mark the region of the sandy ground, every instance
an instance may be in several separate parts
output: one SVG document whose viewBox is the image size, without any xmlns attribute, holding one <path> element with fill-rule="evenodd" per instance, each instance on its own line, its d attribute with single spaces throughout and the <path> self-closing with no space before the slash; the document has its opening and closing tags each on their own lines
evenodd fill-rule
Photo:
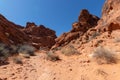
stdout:
<svg viewBox="0 0 120 80">
<path fill-rule="evenodd" d="M 46 61 L 46 56 L 44 52 L 39 52 L 35 53 L 38 55 L 34 56 L 31 56 L 30 59 L 23 59 L 23 63 L 22 65 L 13 63 L 12 60 L 9 65 L 4 65 L 0 66 L 0 80 L 120 80 L 120 61 L 118 60 L 119 61 L 115 64 L 103 64 L 101 65 L 97 64 L 95 60 L 93 60 L 86 55 L 88 55 L 97 47 L 90 47 L 95 43 L 92 43 L 92 41 L 87 44 L 83 45 L 84 47 L 85 45 L 84 49 L 79 48 L 78 50 L 81 49 L 82 54 L 80 55 L 65 56 L 60 53 L 60 51 L 56 52 L 59 54 L 61 60 L 59 61 L 54 62 L 47 60 Z M 120 34 L 117 33 L 120 33 L 120 32 L 115 31 L 112 35 L 113 38 L 109 39 L 105 38 L 104 39 L 101 37 L 106 37 L 102 35 L 98 37 L 99 41 L 100 39 L 104 40 L 104 42 L 100 44 L 103 45 L 109 48 L 109 49 L 117 54 L 119 58 L 120 52 L 120 37 L 119 39 Z M 96 38 L 93 42 L 94 42 L 97 40 Z M 115 42 L 116 40 L 117 37 L 117 42 Z"/>
<path fill-rule="evenodd" d="M 29 59 L 24 59 L 23 62 L 24 62 L 23 65 L 16 64 L 11 62 L 9 65 L 0 66 L 0 80 L 119 80 L 120 78 L 120 64 L 107 64 L 99 65 L 94 62 L 90 61 L 86 58 L 88 57 L 81 58 L 84 56 L 78 56 L 64 57 L 64 59 L 60 61 L 54 62 L 48 61 L 45 59 L 45 55 L 41 53 L 40 55 L 40 53 L 36 56 L 34 56 Z"/>
</svg>

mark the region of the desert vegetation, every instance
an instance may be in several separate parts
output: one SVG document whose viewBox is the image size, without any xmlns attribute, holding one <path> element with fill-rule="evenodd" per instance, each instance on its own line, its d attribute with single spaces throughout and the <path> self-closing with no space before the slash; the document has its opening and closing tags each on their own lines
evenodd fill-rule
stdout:
<svg viewBox="0 0 120 80">
<path fill-rule="evenodd" d="M 48 51 L 47 53 L 46 51 L 47 56 L 46 59 L 54 62 L 55 61 L 56 61 L 60 60 L 59 56 L 54 53 L 56 52 L 52 51 Z"/>
<path fill-rule="evenodd" d="M 9 57 L 12 56 L 16 55 L 25 57 L 26 58 L 30 58 L 30 56 L 34 56 L 35 54 L 34 55 L 35 49 L 35 48 L 29 45 L 8 45 L 1 43 L 0 44 L 0 63 L 3 64 L 1 63 L 6 63 Z M 17 58 L 16 57 L 13 61 L 16 63 L 21 63 L 21 60 Z"/>
<path fill-rule="evenodd" d="M 94 52 L 89 56 L 93 58 L 98 62 L 96 63 L 101 64 L 106 63 L 107 64 L 116 63 L 117 58 L 116 57 L 113 51 L 111 51 L 107 48 L 101 46 L 97 47 L 94 51 Z"/>
<path fill-rule="evenodd" d="M 81 53 L 79 52 L 78 52 L 76 48 L 74 46 L 70 45 L 67 46 L 62 49 L 61 48 L 61 53 L 67 56 L 76 55 Z"/>
<path fill-rule="evenodd" d="M 35 54 L 34 55 L 35 49 L 33 46 L 27 45 L 21 45 L 18 50 L 18 53 L 21 54 L 25 54 L 30 56 L 34 56 Z"/>
</svg>

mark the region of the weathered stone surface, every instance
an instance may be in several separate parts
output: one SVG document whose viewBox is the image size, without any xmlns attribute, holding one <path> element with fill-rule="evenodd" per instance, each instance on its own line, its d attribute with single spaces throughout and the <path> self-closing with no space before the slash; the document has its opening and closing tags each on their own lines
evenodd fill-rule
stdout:
<svg viewBox="0 0 120 80">
<path fill-rule="evenodd" d="M 25 44 L 23 43 L 28 44 L 30 44 L 34 46 L 39 49 L 39 47 L 47 47 L 49 48 L 54 45 L 56 36 L 55 33 L 55 31 L 51 30 L 52 29 L 46 28 L 46 27 L 42 25 L 38 26 L 34 23 L 32 23 L 28 22 L 26 25 L 26 27 L 23 27 L 19 25 L 17 25 L 7 20 L 4 16 L 0 15 L 0 42 L 7 44 L 16 44 L 14 45 L 21 44 Z"/>
<path fill-rule="evenodd" d="M 55 37 L 56 39 L 55 31 L 51 30 L 52 29 L 47 28 L 43 25 L 38 26 L 33 23 L 28 22 L 26 26 L 26 29 L 25 27 L 23 31 L 30 37 L 30 38 L 33 45 L 37 45 L 37 49 L 39 47 L 46 47 L 51 48 L 51 45 L 52 47 L 55 43 Z"/>
<path fill-rule="evenodd" d="M 22 28 L 22 27 L 13 23 L 7 20 L 4 16 L 0 15 L 0 42 L 2 42 L 8 44 L 18 44 L 19 42 L 19 44 L 27 42 L 29 42 L 29 38 L 25 33 L 20 30 L 19 31 L 20 27 Z"/>
<path fill-rule="evenodd" d="M 55 40 L 56 42 L 56 44 L 52 47 L 54 48 L 65 44 L 70 42 L 71 41 L 80 37 L 89 29 L 96 26 L 97 25 L 97 21 L 100 19 L 96 16 L 92 15 L 87 11 L 89 10 L 84 9 L 80 12 L 80 16 L 78 18 L 78 22 L 73 23 L 72 28 L 73 29 L 69 32 L 63 34 Z"/>
<path fill-rule="evenodd" d="M 120 8 L 119 10 L 120 6 L 120 0 L 106 0 L 106 1 L 103 7 L 102 12 L 102 16 L 99 22 L 97 23 L 99 24 L 96 28 L 96 29 L 100 29 L 103 33 L 104 32 L 108 31 L 110 33 L 114 30 L 120 29 L 120 25 L 119 27 L 120 23 L 120 13 L 119 15 L 120 11 Z"/>
</svg>

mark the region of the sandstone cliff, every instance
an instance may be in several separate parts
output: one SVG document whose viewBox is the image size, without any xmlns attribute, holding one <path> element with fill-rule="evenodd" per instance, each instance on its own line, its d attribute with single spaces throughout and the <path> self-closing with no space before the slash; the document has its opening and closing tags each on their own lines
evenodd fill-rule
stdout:
<svg viewBox="0 0 120 80">
<path fill-rule="evenodd" d="M 55 31 L 51 30 L 52 29 L 46 28 L 46 27 L 42 25 L 38 26 L 33 23 L 28 22 L 26 25 L 26 27 L 23 27 L 19 25 L 17 25 L 7 20 L 4 16 L 0 15 L 0 42 L 3 43 L 10 45 L 11 44 L 15 45 L 20 44 L 29 44 L 34 46 L 39 49 L 41 47 L 45 47 L 50 48 L 53 44 L 54 46 L 55 41 L 53 40 L 56 38 Z"/>
<path fill-rule="evenodd" d="M 51 48 L 55 48 L 59 46 L 68 44 L 69 42 L 76 39 L 81 37 L 91 28 L 95 27 L 97 25 L 97 21 L 100 19 L 98 17 L 91 14 L 90 14 L 88 10 L 84 9 L 80 12 L 79 18 L 78 16 L 78 21 L 74 23 L 73 22 L 72 29 L 72 30 L 66 33 L 64 33 L 59 37 L 56 39 L 55 38 L 56 44 Z"/>
</svg>

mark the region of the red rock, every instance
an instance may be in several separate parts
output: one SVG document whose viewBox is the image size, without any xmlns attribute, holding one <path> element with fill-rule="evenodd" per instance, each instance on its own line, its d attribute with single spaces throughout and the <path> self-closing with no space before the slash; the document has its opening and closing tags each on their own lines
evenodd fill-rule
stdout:
<svg viewBox="0 0 120 80">
<path fill-rule="evenodd" d="M 19 31 L 20 27 L 22 28 L 22 27 L 13 23 L 7 20 L 4 16 L 0 15 L 0 42 L 2 42 L 8 44 L 19 44 L 17 43 L 22 44 L 20 43 L 30 42 L 28 41 L 29 39 L 29 38 L 25 33 L 20 30 Z"/>
<path fill-rule="evenodd" d="M 90 14 L 86 9 L 83 9 L 80 13 L 80 15 L 78 19 L 78 22 L 73 23 L 72 28 L 73 29 L 69 32 L 63 34 L 55 40 L 56 42 L 56 44 L 51 48 L 54 48 L 62 45 L 66 45 L 66 43 L 68 43 L 75 39 L 79 38 L 80 37 L 85 33 L 89 30 L 87 29 L 89 29 L 96 26 L 97 24 L 97 20 L 98 22 L 99 18 L 95 16 Z"/>
<path fill-rule="evenodd" d="M 114 30 L 120 29 L 120 14 L 119 16 L 120 10 L 119 11 L 120 6 L 119 8 L 120 4 L 120 0 L 106 0 L 106 1 L 103 7 L 102 12 L 102 16 L 99 22 L 97 27 L 96 28 L 96 29 L 100 29 L 102 33 L 103 32 L 107 32 L 110 33 Z"/>
<path fill-rule="evenodd" d="M 33 45 L 37 46 L 37 48 L 40 47 L 46 47 L 51 48 L 51 45 L 52 47 L 55 43 L 55 37 L 56 39 L 55 31 L 52 30 L 48 28 L 44 28 L 46 27 L 43 25 L 38 26 L 33 23 L 28 22 L 26 26 L 26 29 L 25 27 L 23 31 L 31 38 L 32 44 Z"/>
<path fill-rule="evenodd" d="M 47 47 L 49 48 L 54 45 L 56 36 L 55 33 L 56 32 L 48 28 L 46 28 L 42 25 L 38 26 L 34 23 L 32 23 L 28 22 L 26 25 L 26 27 L 23 27 L 19 25 L 17 25 L 7 20 L 4 16 L 0 15 L 0 42 L 7 44 L 16 44 L 14 45 L 21 44 L 25 44 L 23 43 L 28 44 L 30 44 L 34 46 L 39 49 L 39 47 Z"/>
</svg>

